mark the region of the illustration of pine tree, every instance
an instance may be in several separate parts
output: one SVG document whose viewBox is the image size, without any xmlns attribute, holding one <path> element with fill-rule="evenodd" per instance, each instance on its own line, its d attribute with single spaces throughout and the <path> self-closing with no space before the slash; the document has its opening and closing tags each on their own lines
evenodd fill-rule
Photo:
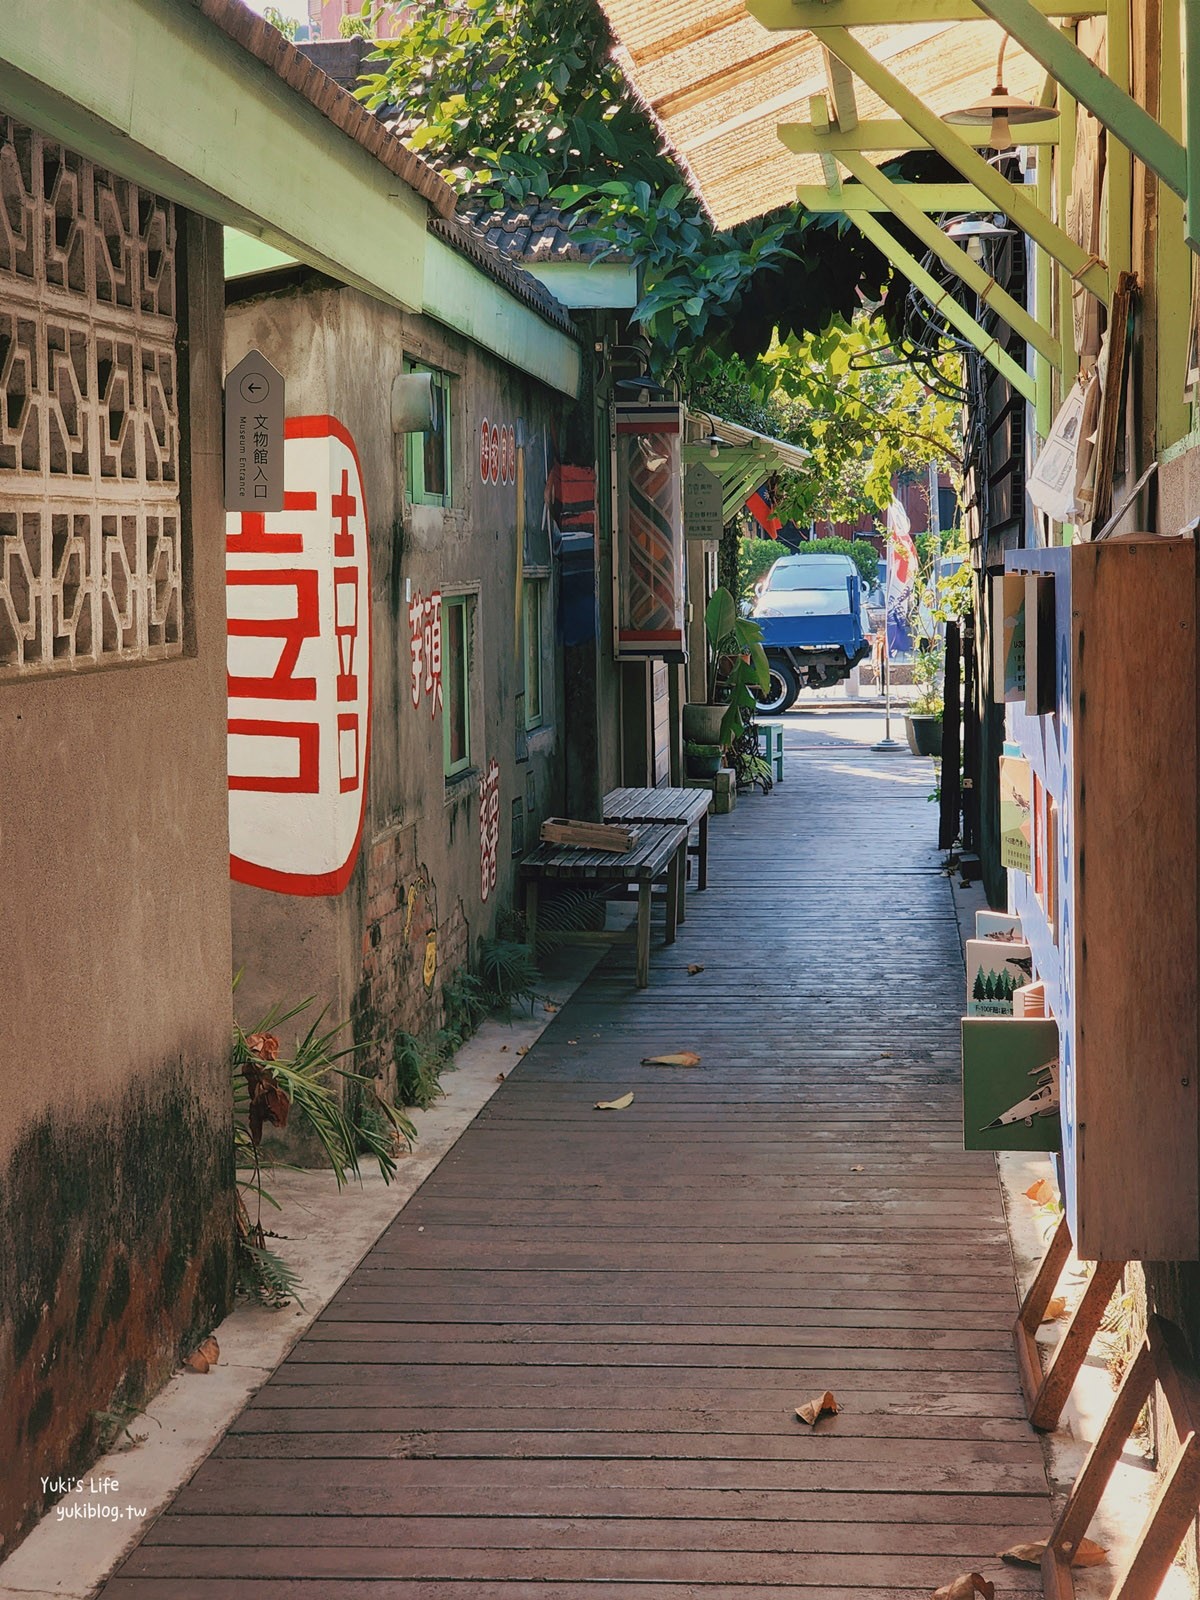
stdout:
<svg viewBox="0 0 1200 1600">
<path fill-rule="evenodd" d="M 983 976 L 981 970 L 977 970 L 972 992 L 973 999 L 977 1001 L 982 1001 L 985 997 L 985 992 Z"/>
<path fill-rule="evenodd" d="M 996 995 L 995 977 L 994 973 L 989 972 L 984 983 L 984 998 L 988 1000 L 994 1000 Z"/>
</svg>

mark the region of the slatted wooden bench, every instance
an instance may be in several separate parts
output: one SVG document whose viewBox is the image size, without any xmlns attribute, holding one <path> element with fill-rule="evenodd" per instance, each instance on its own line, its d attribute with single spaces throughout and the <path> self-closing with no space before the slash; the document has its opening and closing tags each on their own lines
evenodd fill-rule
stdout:
<svg viewBox="0 0 1200 1600">
<path fill-rule="evenodd" d="M 531 948 L 536 949 L 539 885 L 542 879 L 583 882 L 620 894 L 636 883 L 638 895 L 638 910 L 635 931 L 599 930 L 592 932 L 556 933 L 555 938 L 573 942 L 636 942 L 636 979 L 639 989 L 648 986 L 652 883 L 666 878 L 666 944 L 675 941 L 688 828 L 683 822 L 659 821 L 643 825 L 636 846 L 626 854 L 545 843 L 521 862 L 521 874 L 526 877 L 526 937 Z"/>
<path fill-rule="evenodd" d="M 707 888 L 709 815 L 713 801 L 710 790 L 679 787 L 641 788 L 624 787 L 608 792 L 603 803 L 604 821 L 639 823 L 668 822 L 682 823 L 689 832 L 694 826 L 699 830 L 696 846 L 688 845 L 688 853 L 697 856 L 697 889 L 702 890 Z M 678 922 L 685 921 L 685 873 L 680 873 L 678 889 Z"/>
</svg>

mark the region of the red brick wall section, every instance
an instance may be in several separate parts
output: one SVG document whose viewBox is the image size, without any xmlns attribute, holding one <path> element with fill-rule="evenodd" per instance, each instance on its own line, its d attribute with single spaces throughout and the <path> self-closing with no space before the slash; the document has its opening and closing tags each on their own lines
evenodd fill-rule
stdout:
<svg viewBox="0 0 1200 1600">
<path fill-rule="evenodd" d="M 357 1040 L 371 1042 L 359 1057 L 359 1071 L 379 1073 L 390 1091 L 394 1084 L 393 1043 L 397 1032 L 421 1034 L 442 1026 L 442 981 L 468 961 L 470 933 L 460 900 L 439 914 L 436 882 L 426 865 L 417 859 L 416 825 L 391 831 L 369 848 L 367 866 L 367 910 L 362 941 L 362 973 L 355 1007 L 354 1032 Z"/>
</svg>

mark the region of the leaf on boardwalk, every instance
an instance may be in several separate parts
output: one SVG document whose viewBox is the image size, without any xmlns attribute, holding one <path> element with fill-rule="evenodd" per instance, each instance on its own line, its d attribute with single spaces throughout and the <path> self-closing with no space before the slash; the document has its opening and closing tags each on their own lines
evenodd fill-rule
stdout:
<svg viewBox="0 0 1200 1600">
<path fill-rule="evenodd" d="M 1011 1564 L 1040 1566 L 1048 1541 L 1043 1540 L 1019 1544 L 1001 1553 L 1000 1559 Z M 1104 1564 L 1108 1556 L 1107 1549 L 1085 1538 L 1080 1540 L 1071 1557 L 1071 1565 L 1078 1567 L 1092 1567 Z M 1064 1547 L 1064 1555 L 1069 1547 Z"/>
<path fill-rule="evenodd" d="M 1055 1296 L 1048 1303 L 1040 1321 L 1044 1323 L 1057 1320 L 1062 1317 L 1066 1310 L 1066 1300 L 1064 1296 Z"/>
<path fill-rule="evenodd" d="M 197 1353 L 203 1356 L 211 1366 L 218 1364 L 220 1355 L 219 1345 L 215 1337 L 209 1335 L 199 1344 Z"/>
<path fill-rule="evenodd" d="M 1039 1179 L 1024 1191 L 1027 1198 L 1039 1205 L 1051 1204 L 1055 1198 L 1055 1193 L 1051 1185 L 1044 1179 Z"/>
<path fill-rule="evenodd" d="M 701 1057 L 693 1052 L 686 1051 L 675 1053 L 658 1055 L 642 1059 L 641 1066 L 659 1066 L 692 1068 L 700 1065 Z"/>
<path fill-rule="evenodd" d="M 852 1166 L 850 1170 L 853 1173 L 862 1173 L 865 1169 L 862 1164 Z"/>
<path fill-rule="evenodd" d="M 798 1419 L 810 1426 L 814 1426 L 823 1415 L 835 1415 L 842 1409 L 831 1391 L 826 1391 L 821 1395 L 817 1396 L 805 1404 L 796 1408 L 796 1415 Z"/>
<path fill-rule="evenodd" d="M 560 1009 L 557 1005 L 549 1001 L 543 1002 L 543 1011 L 551 1015 L 555 1013 Z"/>
<path fill-rule="evenodd" d="M 506 1075 L 504 1072 L 500 1072 L 496 1077 L 495 1081 L 498 1083 L 502 1083 L 506 1081 Z"/>
<path fill-rule="evenodd" d="M 704 964 L 693 963 L 688 965 L 687 970 L 688 975 L 697 975 L 705 970 Z"/>
<path fill-rule="evenodd" d="M 936 1590 L 932 1600 L 970 1600 L 977 1594 L 983 1596 L 985 1600 L 994 1600 L 996 1586 L 975 1572 L 956 1577 L 951 1583 Z"/>
<path fill-rule="evenodd" d="M 595 1109 L 608 1110 L 613 1109 L 617 1110 L 624 1109 L 633 1103 L 634 1097 L 633 1091 L 611 1101 L 603 1101 L 595 1103 Z"/>
</svg>

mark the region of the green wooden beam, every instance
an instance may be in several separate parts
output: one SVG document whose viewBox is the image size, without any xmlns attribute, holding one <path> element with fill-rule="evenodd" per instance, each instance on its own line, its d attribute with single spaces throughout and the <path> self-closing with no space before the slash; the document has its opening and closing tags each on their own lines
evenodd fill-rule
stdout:
<svg viewBox="0 0 1200 1600">
<path fill-rule="evenodd" d="M 1036 398 L 1035 381 L 1008 353 L 993 336 L 988 334 L 953 297 L 945 287 L 939 284 L 874 216 L 856 212 L 850 219 L 891 261 L 946 319 L 1013 388 L 1032 404 Z"/>
<path fill-rule="evenodd" d="M 1048 437 L 1052 420 L 1051 365 L 1039 351 L 1035 357 L 1035 379 L 1037 390 L 1035 409 L 1035 426 L 1039 440 L 1043 443 Z M 1038 318 L 1048 322 L 1052 319 L 1053 265 L 1051 257 L 1039 246 L 1034 245 L 1034 310 Z M 1052 176 L 1049 158 L 1038 155 L 1036 175 L 1036 193 L 1039 207 L 1048 214 L 1051 206 Z M 1061 359 L 1062 342 L 1060 338 L 1059 345 Z"/>
<path fill-rule="evenodd" d="M 1132 266 L 1132 157 L 1128 147 L 1119 136 L 1106 143 L 1104 179 L 1106 194 L 1106 251 L 1112 283 L 1118 281 L 1120 273 L 1130 271 Z M 1130 31 L 1129 0 L 1109 0 L 1105 41 L 1105 58 L 1108 75 L 1117 89 L 1128 95 L 1131 86 Z"/>
<path fill-rule="evenodd" d="M 1061 359 L 1061 348 L 1058 340 L 956 243 L 947 237 L 930 218 L 907 198 L 904 185 L 892 183 L 863 154 L 847 152 L 840 158 L 854 177 L 888 204 L 896 219 L 932 251 L 1024 340 L 1057 367 Z"/>
<path fill-rule="evenodd" d="M 827 49 L 823 49 L 823 56 L 834 120 L 840 131 L 851 132 L 857 127 L 859 119 L 853 75 L 838 58 L 832 55 Z"/>
<path fill-rule="evenodd" d="M 979 20 L 975 0 L 746 0 L 745 9 L 769 30 L 814 29 L 832 24 L 850 27 Z M 1038 12 L 1050 17 L 1081 17 L 1106 14 L 1105 0 L 1035 0 Z"/>
<path fill-rule="evenodd" d="M 429 203 L 185 0 L 6 0 L 0 7 L 0 102 L 10 113 L 140 184 L 393 304 L 419 311 Z"/>
<path fill-rule="evenodd" d="M 1200 0 L 1181 0 L 1180 26 L 1182 34 L 1187 88 L 1184 113 L 1187 169 L 1185 194 L 1186 198 L 1184 231 L 1185 239 L 1191 250 L 1200 252 Z"/>
<path fill-rule="evenodd" d="M 1107 304 L 1109 291 L 1108 273 L 1058 225 L 1040 212 L 1033 201 L 1003 177 L 870 53 L 853 35 L 840 28 L 817 29 L 822 40 L 861 79 L 908 122 L 966 178 L 990 198 L 1021 229 L 1055 256 L 1069 273 Z"/>
<path fill-rule="evenodd" d="M 899 184 L 907 201 L 926 214 L 953 213 L 994 212 L 998 207 L 972 185 L 961 183 L 928 184 L 924 183 Z M 863 211 L 875 214 L 891 212 L 891 205 L 860 184 L 843 185 L 835 197 L 820 185 L 799 185 L 796 195 L 806 209 L 820 213 Z"/>
<path fill-rule="evenodd" d="M 1070 211 L 1075 161 L 1077 120 L 1075 101 L 1060 84 L 1057 95 L 1063 136 L 1057 151 L 1055 180 L 1057 216 L 1066 218 Z M 1059 263 L 1055 274 L 1059 306 L 1059 334 L 1063 351 L 1059 400 L 1061 405 L 1078 374 L 1078 355 L 1075 348 L 1075 286 L 1068 271 Z"/>
<path fill-rule="evenodd" d="M 1069 37 L 1044 16 L 1030 0 L 977 0 L 978 8 L 999 23 L 1014 38 L 1119 140 L 1177 194 L 1186 195 L 1188 182 L 1186 151 L 1144 108 L 1087 57 Z"/>
<path fill-rule="evenodd" d="M 860 119 L 856 127 L 847 133 L 828 121 L 828 132 L 814 123 L 786 123 L 779 125 L 778 134 L 788 148 L 799 154 L 819 155 L 825 153 L 838 154 L 845 149 L 879 152 L 904 152 L 931 148 L 929 142 L 903 118 Z M 1019 144 L 1041 146 L 1058 144 L 1060 123 L 1056 120 L 1022 126 L 1019 131 Z M 956 129 L 962 143 L 979 148 L 988 147 L 990 128 L 964 126 Z"/>
<path fill-rule="evenodd" d="M 809 98 L 810 123 L 820 134 L 828 135 L 836 126 L 831 119 L 828 103 L 824 95 L 814 95 Z M 836 196 L 841 187 L 840 169 L 836 157 L 829 148 L 820 151 L 820 158 L 826 191 Z"/>
</svg>

